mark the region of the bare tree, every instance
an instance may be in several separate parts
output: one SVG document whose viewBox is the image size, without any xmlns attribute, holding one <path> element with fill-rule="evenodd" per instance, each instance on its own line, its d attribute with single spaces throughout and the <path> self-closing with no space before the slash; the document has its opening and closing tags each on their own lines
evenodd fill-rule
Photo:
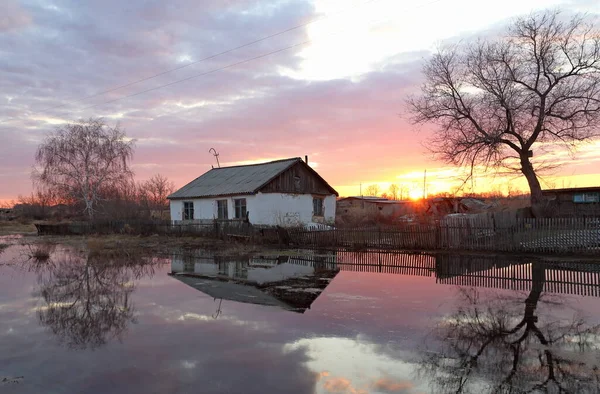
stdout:
<svg viewBox="0 0 600 394">
<path fill-rule="evenodd" d="M 42 264 L 38 261 L 31 261 L 32 269 L 38 273 L 39 292 L 43 302 L 37 312 L 40 323 L 56 335 L 61 343 L 71 348 L 97 348 L 114 339 L 120 340 L 130 324 L 135 322 L 135 310 L 131 300 L 131 295 L 135 289 L 135 284 L 138 279 L 155 274 L 153 260 L 138 256 L 128 256 L 113 257 L 101 255 L 84 257 L 73 255 L 66 256 L 55 256 Z"/>
<path fill-rule="evenodd" d="M 380 192 L 380 189 L 378 185 L 376 184 L 371 184 L 373 185 L 369 185 L 366 190 L 366 195 L 374 197 L 379 196 Z"/>
<path fill-rule="evenodd" d="M 174 183 L 164 176 L 160 174 L 156 174 L 148 180 L 140 184 L 139 187 L 140 199 L 147 202 L 148 207 L 153 210 L 161 210 L 168 207 L 168 203 L 167 196 L 174 192 L 175 188 Z"/>
<path fill-rule="evenodd" d="M 600 325 L 587 323 L 582 317 L 576 317 L 572 320 L 538 315 L 547 273 L 545 263 L 537 261 L 532 263 L 532 281 L 530 291 L 524 301 L 525 306 L 523 310 L 521 301 L 511 296 L 487 292 L 483 296 L 477 289 L 460 287 L 459 292 L 461 302 L 457 310 L 444 318 L 428 339 L 430 343 L 437 342 L 439 349 L 425 354 L 418 371 L 424 377 L 441 393 L 468 393 L 481 392 L 481 381 L 485 382 L 492 393 L 526 393 L 541 392 L 564 393 L 581 393 L 596 392 L 600 379 L 598 354 L 592 339 L 600 333 Z M 546 301 L 553 308 L 557 308 L 557 299 Z"/>
<path fill-rule="evenodd" d="M 93 219 L 98 203 L 101 199 L 101 191 L 109 185 L 117 185 L 130 179 L 133 175 L 128 163 L 133 156 L 134 142 L 127 139 L 124 132 L 118 125 L 111 127 L 98 118 L 90 118 L 89 120 L 61 126 L 47 136 L 43 143 L 38 147 L 35 158 L 37 167 L 33 172 L 33 179 L 39 185 L 58 194 L 68 200 L 74 200 L 83 204 L 85 213 L 89 218 Z"/>
<path fill-rule="evenodd" d="M 430 141 L 430 149 L 441 159 L 452 164 L 471 167 L 471 172 L 477 166 L 521 172 L 530 186 L 532 207 L 541 209 L 543 198 L 537 172 L 544 163 L 539 160 L 532 164 L 534 146 L 540 151 L 544 145 L 559 143 L 572 150 L 579 143 L 599 135 L 597 125 L 600 118 L 600 31 L 591 21 L 578 16 L 564 23 L 557 12 L 546 11 L 518 19 L 510 26 L 506 35 L 499 40 L 483 40 L 471 45 L 446 48 L 439 51 L 424 66 L 425 81 L 419 96 L 410 98 L 408 102 L 415 124 L 432 123 L 440 127 Z"/>
<path fill-rule="evenodd" d="M 401 193 L 400 188 L 397 184 L 391 184 L 388 190 L 389 195 L 391 199 L 396 200 L 398 200 L 399 194 Z"/>
</svg>

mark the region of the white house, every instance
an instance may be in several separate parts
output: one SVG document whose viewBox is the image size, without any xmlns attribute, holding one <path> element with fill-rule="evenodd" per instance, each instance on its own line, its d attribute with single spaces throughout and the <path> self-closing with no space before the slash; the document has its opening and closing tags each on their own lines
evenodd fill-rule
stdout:
<svg viewBox="0 0 600 394">
<path fill-rule="evenodd" d="M 335 217 L 337 192 L 314 170 L 300 158 L 292 158 L 259 164 L 214 168 L 189 183 L 169 196 L 171 220 L 198 220 L 227 219 L 248 220 L 251 224 L 289 226 L 307 224 L 311 222 L 333 224 Z"/>
</svg>

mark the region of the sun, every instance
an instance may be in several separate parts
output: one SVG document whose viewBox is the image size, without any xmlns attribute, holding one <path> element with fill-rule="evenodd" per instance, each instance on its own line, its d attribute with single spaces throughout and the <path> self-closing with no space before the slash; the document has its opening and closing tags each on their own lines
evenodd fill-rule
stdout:
<svg viewBox="0 0 600 394">
<path fill-rule="evenodd" d="M 413 189 L 409 191 L 409 195 L 410 199 L 414 200 L 418 200 L 423 198 L 423 190 Z"/>
</svg>

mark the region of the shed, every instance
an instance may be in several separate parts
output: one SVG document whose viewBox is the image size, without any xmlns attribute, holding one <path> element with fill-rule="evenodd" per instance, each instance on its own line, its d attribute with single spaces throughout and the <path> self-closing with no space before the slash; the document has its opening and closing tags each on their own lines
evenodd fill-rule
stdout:
<svg viewBox="0 0 600 394">
<path fill-rule="evenodd" d="M 593 187 L 568 188 L 556 189 L 548 189 L 542 191 L 543 195 L 549 199 L 553 203 L 552 206 L 556 209 L 555 216 L 560 217 L 600 217 L 600 186 Z"/>
</svg>

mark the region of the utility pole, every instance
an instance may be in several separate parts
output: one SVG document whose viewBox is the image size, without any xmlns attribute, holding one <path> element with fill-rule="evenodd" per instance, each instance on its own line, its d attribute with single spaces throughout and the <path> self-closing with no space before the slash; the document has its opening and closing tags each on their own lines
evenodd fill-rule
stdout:
<svg viewBox="0 0 600 394">
<path fill-rule="evenodd" d="M 425 168 L 424 175 L 423 192 L 423 199 L 427 198 L 426 197 L 426 170 Z"/>
</svg>

